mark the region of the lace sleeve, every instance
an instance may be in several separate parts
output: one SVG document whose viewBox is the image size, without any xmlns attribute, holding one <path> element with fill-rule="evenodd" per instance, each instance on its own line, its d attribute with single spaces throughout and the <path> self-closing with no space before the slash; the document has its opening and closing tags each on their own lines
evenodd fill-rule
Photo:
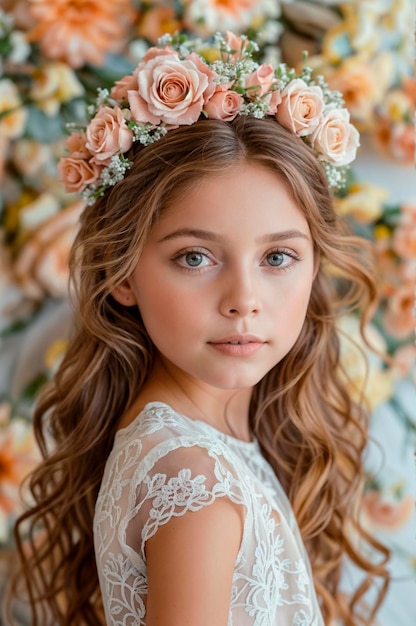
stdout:
<svg viewBox="0 0 416 626">
<path fill-rule="evenodd" d="M 292 514 L 286 516 L 287 502 L 275 484 L 277 480 L 254 444 L 246 443 L 237 446 L 231 441 L 210 435 L 210 429 L 177 417 L 171 410 L 158 406 L 154 413 L 147 412 L 135 426 L 119 433 L 107 464 L 96 506 L 94 533 L 97 564 L 107 623 L 112 626 L 124 626 L 129 623 L 145 626 L 147 584 L 146 542 L 174 518 L 192 514 L 222 498 L 234 506 L 242 507 L 243 534 L 234 569 L 229 623 L 244 626 L 275 623 L 282 616 L 286 623 L 322 626 L 319 607 L 314 591 L 309 563 Z"/>
<path fill-rule="evenodd" d="M 182 435 L 164 439 L 159 432 L 157 437 L 142 437 L 114 450 L 105 474 L 96 507 L 95 526 L 96 553 L 99 558 L 109 552 L 125 554 L 140 570 L 145 563 L 145 542 L 156 533 L 158 528 L 174 517 L 179 517 L 213 503 L 216 498 L 227 497 L 235 504 L 245 504 L 240 475 L 235 460 L 225 444 L 203 436 L 197 438 Z"/>
<path fill-rule="evenodd" d="M 221 443 L 201 440 L 197 443 L 178 439 L 166 442 L 148 453 L 137 468 L 137 474 L 130 487 L 129 501 L 123 526 L 126 545 L 133 547 L 145 562 L 145 542 L 154 535 L 160 526 L 167 523 L 174 517 L 180 517 L 190 512 L 194 512 L 213 503 L 218 498 L 227 497 L 235 504 L 244 504 L 239 477 L 227 450 Z"/>
</svg>

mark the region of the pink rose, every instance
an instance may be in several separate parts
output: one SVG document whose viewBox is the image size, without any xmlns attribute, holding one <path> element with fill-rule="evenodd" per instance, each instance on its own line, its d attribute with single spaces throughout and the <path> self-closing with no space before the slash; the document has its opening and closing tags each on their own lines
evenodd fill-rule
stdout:
<svg viewBox="0 0 416 626">
<path fill-rule="evenodd" d="M 128 151 L 132 145 L 133 137 L 132 131 L 128 128 L 121 109 L 117 106 L 112 108 L 103 105 L 87 127 L 86 132 L 87 140 L 86 147 L 94 156 L 94 162 L 107 166 L 111 158 L 115 154 L 121 152 L 123 153 Z"/>
<path fill-rule="evenodd" d="M 100 175 L 102 168 L 98 165 L 87 160 L 70 157 L 64 157 L 60 159 L 57 167 L 60 174 L 60 180 L 65 184 L 65 188 L 68 193 L 80 193 L 88 185 L 97 181 Z"/>
<path fill-rule="evenodd" d="M 89 159 L 92 155 L 86 147 L 86 142 L 87 140 L 85 132 L 79 133 L 74 132 L 66 141 L 65 144 L 68 148 L 70 152 L 70 156 L 75 159 Z"/>
<path fill-rule="evenodd" d="M 244 40 L 230 31 L 226 31 L 225 41 L 232 50 L 237 51 L 230 56 L 236 61 L 240 56 L 242 51 L 244 51 L 248 44 L 248 40 Z"/>
<path fill-rule="evenodd" d="M 121 102 L 123 100 L 127 101 L 127 97 L 128 91 L 137 87 L 137 75 L 140 68 L 136 68 L 136 70 L 130 75 L 124 77 L 115 83 L 111 90 L 110 95 L 113 98 Z"/>
<path fill-rule="evenodd" d="M 272 66 L 262 64 L 245 79 L 245 87 L 249 89 L 248 94 L 250 96 L 262 96 L 271 91 L 272 86 L 275 81 L 274 70 Z"/>
<path fill-rule="evenodd" d="M 265 102 L 267 102 L 268 106 L 267 115 L 275 115 L 282 100 L 280 89 L 276 89 L 269 93 L 265 95 L 264 98 Z"/>
<path fill-rule="evenodd" d="M 357 149 L 360 145 L 359 140 L 359 134 L 357 130 L 349 121 L 350 115 L 347 109 L 340 109 L 334 108 L 328 110 L 324 115 L 319 125 L 314 131 L 310 138 L 311 145 L 329 162 L 339 166 L 347 165 L 355 159 Z"/>
<path fill-rule="evenodd" d="M 195 64 L 199 71 L 206 75 L 208 79 L 208 85 L 203 94 L 204 98 L 204 102 L 208 101 L 215 91 L 218 85 L 213 81 L 218 75 L 215 71 L 211 70 L 198 55 L 194 52 L 193 52 L 186 58 L 191 61 Z"/>
<path fill-rule="evenodd" d="M 180 61 L 175 54 L 153 58 L 142 66 L 138 76 L 138 91 L 131 90 L 127 93 L 133 119 L 140 123 L 150 122 L 154 124 L 164 123 L 175 125 L 188 125 L 197 121 L 204 105 L 204 94 L 209 85 L 209 81 L 206 71 L 202 72 L 191 59 Z"/>
<path fill-rule="evenodd" d="M 205 110 L 209 118 L 230 121 L 236 117 L 240 109 L 242 101 L 242 97 L 237 93 L 233 91 L 218 90 L 212 97 L 206 105 Z"/>
<path fill-rule="evenodd" d="M 324 102 L 322 90 L 319 86 L 309 86 L 301 79 L 293 79 L 285 88 L 281 93 L 282 101 L 278 108 L 276 116 L 277 121 L 283 126 L 300 136 L 305 136 L 311 134 L 315 129 L 320 121 L 324 106 Z"/>
<path fill-rule="evenodd" d="M 173 49 L 167 46 L 162 49 L 156 46 L 153 46 L 148 49 L 143 57 L 142 62 L 139 66 L 140 71 L 144 65 L 149 61 L 155 58 L 155 57 L 159 57 L 167 55 L 171 56 L 173 55 L 179 58 L 178 53 Z"/>
</svg>

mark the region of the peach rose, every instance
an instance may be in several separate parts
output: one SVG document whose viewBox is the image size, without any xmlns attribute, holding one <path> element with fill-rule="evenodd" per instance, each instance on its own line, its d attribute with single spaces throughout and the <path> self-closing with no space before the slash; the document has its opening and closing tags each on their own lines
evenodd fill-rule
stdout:
<svg viewBox="0 0 416 626">
<path fill-rule="evenodd" d="M 188 125 L 196 122 L 202 111 L 204 103 L 204 93 L 209 85 L 207 73 L 200 70 L 192 59 L 181 61 L 173 54 L 153 58 L 142 66 L 138 78 L 138 91 L 131 90 L 127 93 L 133 119 L 140 123 L 150 122 L 154 124 L 164 123 L 175 125 Z"/>
<path fill-rule="evenodd" d="M 328 110 L 325 114 L 319 125 L 314 131 L 311 136 L 311 144 L 318 152 L 322 153 L 326 160 L 336 165 L 341 166 L 351 163 L 355 158 L 357 149 L 360 145 L 359 140 L 359 134 L 357 130 L 349 121 L 351 116 L 346 108 L 340 109 L 334 108 Z"/>
<path fill-rule="evenodd" d="M 217 89 L 218 85 L 215 82 L 216 77 L 218 76 L 216 72 L 209 68 L 199 56 L 194 52 L 193 52 L 187 56 L 187 60 L 192 61 L 198 69 L 201 72 L 207 76 L 208 80 L 208 84 L 206 88 L 203 93 L 204 102 L 207 102 Z"/>
<path fill-rule="evenodd" d="M 403 526 L 410 520 L 414 505 L 412 496 L 409 494 L 400 500 L 394 500 L 391 498 L 383 498 L 381 494 L 375 490 L 368 490 L 363 497 L 363 513 L 373 527 L 386 531 L 394 531 Z"/>
<path fill-rule="evenodd" d="M 179 58 L 176 52 L 167 46 L 163 49 L 153 46 L 148 49 L 144 55 L 142 61 L 132 74 L 128 75 L 117 81 L 115 83 L 110 92 L 110 96 L 120 101 L 128 101 L 128 91 L 137 89 L 138 83 L 138 74 L 148 61 L 156 57 L 167 55 L 175 55 Z"/>
<path fill-rule="evenodd" d="M 133 133 L 128 127 L 120 107 L 116 106 L 112 108 L 103 105 L 87 127 L 86 132 L 87 141 L 86 148 L 94 154 L 93 161 L 102 165 L 107 165 L 114 154 L 121 152 L 123 153 L 129 150 L 133 141 Z"/>
<path fill-rule="evenodd" d="M 128 75 L 117 81 L 115 83 L 110 92 L 110 96 L 115 99 L 121 101 L 127 101 L 127 97 L 128 91 L 137 88 L 137 77 L 139 68 L 137 68 L 132 74 Z"/>
<path fill-rule="evenodd" d="M 92 156 L 91 152 L 87 149 L 86 145 L 87 139 L 85 132 L 73 132 L 68 138 L 65 143 L 70 152 L 71 157 L 76 158 L 86 159 L 90 159 Z"/>
<path fill-rule="evenodd" d="M 236 60 L 238 59 L 242 51 L 244 51 L 248 44 L 248 41 L 246 40 L 243 41 L 241 37 L 232 32 L 228 30 L 225 37 L 226 42 L 231 49 L 237 51 L 231 56 Z"/>
<path fill-rule="evenodd" d="M 214 119 L 218 119 L 226 121 L 231 121 L 238 115 L 242 101 L 242 97 L 237 93 L 233 91 L 228 91 L 218 90 L 212 97 L 205 107 L 205 110 L 209 118 Z"/>
<path fill-rule="evenodd" d="M 303 80 L 298 78 L 291 81 L 281 93 L 282 101 L 279 106 L 276 115 L 276 119 L 281 125 L 295 133 L 299 136 L 306 136 L 311 134 L 317 127 L 322 117 L 324 105 L 324 100 L 322 90 L 319 86 L 308 86 Z"/>
<path fill-rule="evenodd" d="M 279 106 L 282 100 L 281 93 L 279 89 L 275 89 L 264 97 L 266 101 L 268 105 L 267 115 L 276 115 Z"/>
<path fill-rule="evenodd" d="M 64 184 L 67 193 L 79 193 L 88 185 L 97 181 L 100 175 L 102 168 L 98 165 L 82 158 L 75 158 L 70 156 L 61 158 L 57 166 L 57 168 L 60 174 L 60 179 Z"/>
<path fill-rule="evenodd" d="M 142 59 L 142 63 L 140 64 L 138 69 L 141 70 L 145 65 L 149 61 L 157 57 L 166 56 L 174 56 L 179 59 L 179 54 L 170 47 L 166 45 L 163 49 L 156 46 L 152 46 L 147 50 Z"/>
<path fill-rule="evenodd" d="M 262 96 L 271 90 L 273 84 L 275 81 L 273 66 L 262 64 L 245 79 L 245 87 L 249 89 L 248 95 L 258 96 Z"/>
</svg>

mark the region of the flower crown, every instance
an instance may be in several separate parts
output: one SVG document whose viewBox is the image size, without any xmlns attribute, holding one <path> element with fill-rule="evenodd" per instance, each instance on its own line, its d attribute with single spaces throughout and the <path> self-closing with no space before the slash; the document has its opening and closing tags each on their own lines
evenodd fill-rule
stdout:
<svg viewBox="0 0 416 626">
<path fill-rule="evenodd" d="M 204 118 L 231 121 L 238 115 L 248 115 L 260 118 L 272 116 L 284 127 L 303 139 L 315 152 L 325 170 L 329 186 L 335 189 L 344 186 L 347 167 L 354 159 L 359 142 L 359 133 L 351 123 L 340 92 L 331 91 L 320 75 L 313 81 L 311 68 L 304 67 L 299 75 L 282 63 L 275 69 L 270 65 L 257 63 L 252 56 L 259 50 L 257 44 L 246 37 L 227 32 L 226 36 L 216 35 L 214 45 L 209 47 L 198 40 L 189 40 L 183 35 L 166 35 L 159 40 L 157 47 L 150 48 L 134 72 L 115 83 L 111 90 L 99 89 L 96 103 L 87 108 L 90 119 L 86 127 L 76 129 L 66 142 L 70 154 L 59 161 L 58 168 L 68 193 L 81 193 L 86 203 L 91 204 L 111 186 L 122 180 L 132 163 L 126 155 L 135 141 L 146 146 L 160 139 L 170 130 L 182 125 L 191 125 Z M 202 56 L 204 53 L 216 59 L 210 62 Z"/>
</svg>

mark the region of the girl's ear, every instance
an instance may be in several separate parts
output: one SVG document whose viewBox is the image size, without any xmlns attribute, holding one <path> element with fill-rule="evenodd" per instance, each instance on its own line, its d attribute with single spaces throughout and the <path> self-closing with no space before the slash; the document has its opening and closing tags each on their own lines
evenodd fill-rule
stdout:
<svg viewBox="0 0 416 626">
<path fill-rule="evenodd" d="M 136 298 L 131 286 L 129 279 L 126 279 L 112 291 L 112 295 L 117 302 L 125 306 L 133 306 L 137 304 Z"/>
</svg>

